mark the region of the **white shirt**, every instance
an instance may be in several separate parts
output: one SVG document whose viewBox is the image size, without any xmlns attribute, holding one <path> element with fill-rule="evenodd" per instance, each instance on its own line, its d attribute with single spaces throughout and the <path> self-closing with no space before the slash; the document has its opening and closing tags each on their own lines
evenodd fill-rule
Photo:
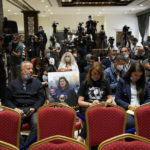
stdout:
<svg viewBox="0 0 150 150">
<path fill-rule="evenodd" d="M 78 67 L 76 63 L 72 64 L 71 65 L 67 67 L 65 63 L 60 63 L 59 67 L 57 68 L 60 69 L 67 69 L 73 71 L 79 71 Z"/>
<path fill-rule="evenodd" d="M 125 64 L 123 70 L 124 68 L 124 70 L 126 73 L 129 69 L 131 65 L 130 59 L 128 63 L 129 64 Z"/>
<path fill-rule="evenodd" d="M 135 85 L 131 83 L 131 100 L 130 105 L 133 105 L 140 106 L 139 98 L 137 96 L 137 92 L 136 85 Z"/>
</svg>

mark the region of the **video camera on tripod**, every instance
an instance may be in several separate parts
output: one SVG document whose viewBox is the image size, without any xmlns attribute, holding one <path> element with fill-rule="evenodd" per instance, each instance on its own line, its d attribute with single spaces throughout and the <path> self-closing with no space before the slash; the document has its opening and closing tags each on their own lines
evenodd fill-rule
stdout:
<svg viewBox="0 0 150 150">
<path fill-rule="evenodd" d="M 128 33 L 130 26 L 129 28 L 126 24 L 123 28 L 123 33 Z"/>
<path fill-rule="evenodd" d="M 81 34 L 84 32 L 84 28 L 81 26 L 85 23 L 82 22 L 79 22 L 78 27 L 78 32 L 76 33 Z"/>
<path fill-rule="evenodd" d="M 125 27 L 124 25 L 122 30 L 123 34 L 123 46 L 127 46 L 127 44 L 129 41 L 129 36 L 131 35 L 131 31 L 130 33 L 129 30 L 130 26 L 129 28 L 126 24 Z"/>
<path fill-rule="evenodd" d="M 70 27 L 64 27 L 64 39 L 67 39 L 68 33 L 70 29 Z"/>
</svg>

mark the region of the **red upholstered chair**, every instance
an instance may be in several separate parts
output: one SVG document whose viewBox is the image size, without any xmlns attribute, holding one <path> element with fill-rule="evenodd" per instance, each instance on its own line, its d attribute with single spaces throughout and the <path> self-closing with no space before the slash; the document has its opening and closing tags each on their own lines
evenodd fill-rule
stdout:
<svg viewBox="0 0 150 150">
<path fill-rule="evenodd" d="M 57 135 L 61 135 L 69 137 L 74 137 L 74 133 L 76 120 L 76 114 L 75 110 L 70 107 L 64 105 L 59 103 L 54 103 L 47 105 L 40 107 L 37 113 L 37 124 L 38 136 L 38 140 L 40 140 L 47 137 Z"/>
<path fill-rule="evenodd" d="M 20 149 L 15 146 L 6 142 L 2 141 L 0 141 L 0 150 L 18 150 Z"/>
<path fill-rule="evenodd" d="M 9 107 L 0 106 L 0 140 L 3 141 L 4 141 L 11 144 L 16 146 L 19 147 L 19 143 L 20 131 L 21 122 L 21 118 L 20 114 L 12 109 L 8 108 Z"/>
<path fill-rule="evenodd" d="M 96 146 L 97 146 L 102 142 L 105 140 L 117 135 L 122 134 L 124 133 L 125 127 L 126 118 L 126 114 L 124 109 L 118 106 L 111 104 L 109 104 L 110 106 L 105 107 L 106 104 L 104 103 L 100 103 L 100 104 L 89 107 L 86 112 L 87 133 L 87 135 L 86 142 L 89 147 Z"/>
<path fill-rule="evenodd" d="M 150 150 L 150 140 L 143 137 L 131 134 L 122 134 L 102 142 L 102 143 L 99 145 L 98 150 Z M 128 142 L 123 140 L 126 138 L 130 138 L 135 140 Z"/>
<path fill-rule="evenodd" d="M 147 138 L 150 139 L 150 103 L 146 103 L 148 104 L 144 104 L 139 107 L 136 109 L 134 114 L 135 116 L 136 133 L 136 134 Z"/>
<path fill-rule="evenodd" d="M 54 136 L 52 136 L 41 140 L 37 142 L 36 142 L 29 147 L 29 150 L 88 150 L 87 146 L 83 143 L 79 142 L 72 138 L 67 137 L 58 135 Z"/>
</svg>

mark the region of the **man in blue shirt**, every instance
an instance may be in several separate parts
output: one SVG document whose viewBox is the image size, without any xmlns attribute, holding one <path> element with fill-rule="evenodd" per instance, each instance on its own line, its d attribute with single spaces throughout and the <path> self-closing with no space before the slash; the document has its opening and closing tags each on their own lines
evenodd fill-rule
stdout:
<svg viewBox="0 0 150 150">
<path fill-rule="evenodd" d="M 109 68 L 108 68 L 104 71 L 105 77 L 107 81 L 110 85 L 110 87 L 112 91 L 112 95 L 115 95 L 117 84 L 117 83 L 119 80 L 119 78 L 124 76 L 125 72 L 123 70 L 123 65 L 125 64 L 125 60 L 123 56 L 122 55 L 118 55 L 114 58 L 113 62 Z"/>
</svg>

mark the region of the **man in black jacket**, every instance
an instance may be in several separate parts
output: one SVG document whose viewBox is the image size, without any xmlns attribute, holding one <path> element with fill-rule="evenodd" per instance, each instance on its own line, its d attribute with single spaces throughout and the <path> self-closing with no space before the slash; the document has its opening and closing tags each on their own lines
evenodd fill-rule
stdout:
<svg viewBox="0 0 150 150">
<path fill-rule="evenodd" d="M 32 76 L 33 71 L 33 67 L 32 63 L 28 61 L 24 61 L 21 65 L 21 78 L 18 78 L 12 81 L 8 86 L 8 93 L 6 103 L 7 106 L 13 109 L 21 114 L 22 118 L 22 123 L 26 122 L 30 122 L 31 126 L 32 126 L 30 134 L 28 137 L 26 142 L 30 141 L 37 133 L 37 125 L 36 112 L 39 107 L 43 105 L 44 101 L 44 91 L 43 87 L 41 83 L 38 79 L 33 79 Z"/>
<path fill-rule="evenodd" d="M 44 57 L 44 52 L 46 47 L 47 39 L 46 33 L 44 31 L 42 26 L 39 26 L 39 31 L 40 32 L 36 33 L 36 35 L 38 38 L 39 43 L 40 45 L 40 49 L 42 53 L 42 57 Z"/>
<path fill-rule="evenodd" d="M 0 98 L 3 105 L 4 105 L 5 101 L 5 98 L 6 94 L 5 96 L 6 92 L 6 72 L 5 71 L 3 57 L 4 59 L 3 54 L 3 46 L 2 48 L 3 44 L 3 37 L 0 36 Z"/>
</svg>

